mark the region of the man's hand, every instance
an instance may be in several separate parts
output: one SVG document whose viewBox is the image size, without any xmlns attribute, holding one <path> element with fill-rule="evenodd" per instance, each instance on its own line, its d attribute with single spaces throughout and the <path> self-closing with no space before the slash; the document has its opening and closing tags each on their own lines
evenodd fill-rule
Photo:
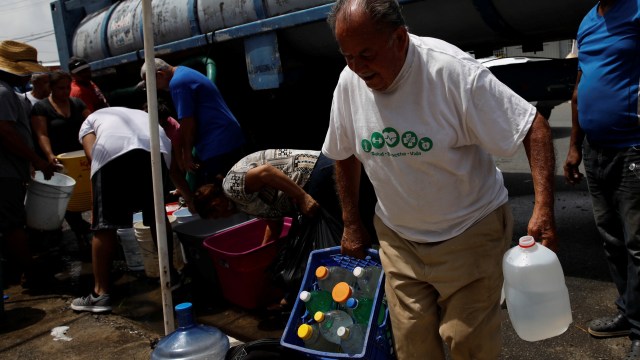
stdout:
<svg viewBox="0 0 640 360">
<path fill-rule="evenodd" d="M 539 210 L 534 207 L 534 211 L 528 225 L 527 233 L 535 238 L 533 239 L 539 240 L 541 244 L 555 252 L 558 252 L 558 241 L 556 237 L 555 224 L 553 212 L 543 210 Z"/>
<path fill-rule="evenodd" d="M 316 200 L 312 196 L 305 192 L 303 198 L 297 201 L 297 205 L 300 211 L 305 215 L 309 217 L 314 217 L 318 210 L 319 210 L 320 206 Z"/>
<path fill-rule="evenodd" d="M 32 164 L 35 169 L 38 170 L 42 171 L 44 176 L 45 180 L 50 180 L 53 175 L 53 174 L 57 169 L 57 164 L 53 162 L 48 162 L 42 159 L 39 159 Z"/>
<path fill-rule="evenodd" d="M 368 233 L 362 224 L 355 226 L 345 226 L 341 242 L 341 253 L 355 258 L 362 259 L 366 257 L 368 248 L 370 247 L 371 239 Z"/>
<path fill-rule="evenodd" d="M 579 170 L 579 166 L 582 160 L 582 155 L 580 151 L 572 148 L 570 148 L 565 162 L 564 169 L 564 173 L 565 179 L 567 183 L 572 185 L 576 185 L 580 183 L 584 176 Z"/>
</svg>

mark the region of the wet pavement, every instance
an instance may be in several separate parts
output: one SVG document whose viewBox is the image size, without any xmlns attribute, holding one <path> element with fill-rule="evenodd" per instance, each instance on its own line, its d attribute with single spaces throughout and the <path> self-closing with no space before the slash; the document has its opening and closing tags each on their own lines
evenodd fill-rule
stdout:
<svg viewBox="0 0 640 360">
<path fill-rule="evenodd" d="M 147 278 L 143 271 L 129 271 L 122 253 L 114 263 L 113 278 L 113 313 L 102 315 L 74 312 L 68 307 L 74 297 L 87 295 L 93 283 L 90 261 L 83 261 L 72 232 L 64 231 L 61 240 L 44 233 L 34 237 L 33 245 L 41 271 L 50 275 L 48 283 L 28 290 L 14 284 L 3 291 L 9 296 L 5 303 L 5 318 L 0 324 L 0 359 L 148 359 L 154 345 L 164 332 L 161 292 L 157 280 Z M 624 358 L 630 343 L 628 338 L 594 339 L 585 331 L 588 320 L 614 313 L 615 288 L 611 282 L 591 213 L 591 206 L 585 183 L 573 188 L 566 185 L 561 175 L 570 129 L 570 113 L 568 104 L 563 104 L 552 111 L 551 120 L 558 161 L 556 183 L 556 217 L 560 247 L 558 254 L 563 267 L 571 301 L 573 322 L 565 334 L 537 342 L 527 342 L 518 338 L 509 322 L 507 310 L 503 310 L 503 332 L 504 345 L 501 359 L 570 359 L 591 360 Z M 194 303 L 197 322 L 217 327 L 240 342 L 264 338 L 280 338 L 288 319 L 288 313 L 241 309 L 225 301 L 216 286 L 196 277 L 186 276 L 191 280 L 173 293 L 173 305 L 189 300 Z M 525 233 L 533 203 L 530 175 L 524 149 L 515 158 L 497 160 L 498 166 L 503 170 L 516 222 L 514 240 Z"/>
</svg>

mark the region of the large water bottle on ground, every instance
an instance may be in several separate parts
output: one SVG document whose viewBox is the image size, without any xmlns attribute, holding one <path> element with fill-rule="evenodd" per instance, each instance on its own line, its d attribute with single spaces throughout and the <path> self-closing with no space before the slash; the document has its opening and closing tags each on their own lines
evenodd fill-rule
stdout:
<svg viewBox="0 0 640 360">
<path fill-rule="evenodd" d="M 357 284 L 359 289 L 363 294 L 363 296 L 373 298 L 375 295 L 380 277 L 382 273 L 382 268 L 377 266 L 373 266 L 359 267 L 360 266 L 354 268 L 353 273 L 357 280 Z"/>
<path fill-rule="evenodd" d="M 315 274 L 318 280 L 318 287 L 323 290 L 331 292 L 336 284 L 340 282 L 345 282 L 352 286 L 356 284 L 356 280 L 352 272 L 346 269 L 339 266 L 319 266 L 316 270 Z"/>
<path fill-rule="evenodd" d="M 314 319 L 318 324 L 321 333 L 326 340 L 336 344 L 340 344 L 340 338 L 337 334 L 337 329 L 342 326 L 348 326 L 353 324 L 352 318 L 345 312 L 341 310 L 332 310 L 325 313 L 321 312 L 317 312 L 314 316 Z"/>
<path fill-rule="evenodd" d="M 361 324 L 354 324 L 352 325 L 339 327 L 336 332 L 340 339 L 341 340 L 340 345 L 344 353 L 351 354 L 358 354 L 362 352 L 366 334 L 366 328 Z"/>
<path fill-rule="evenodd" d="M 192 303 L 181 303 L 175 307 L 179 327 L 173 332 L 160 340 L 151 355 L 151 360 L 178 359 L 186 360 L 199 359 L 224 360 L 229 348 L 229 338 L 217 328 L 196 323 L 192 315 Z"/>
<path fill-rule="evenodd" d="M 301 291 L 299 297 L 301 301 L 303 301 L 308 312 L 312 315 L 319 311 L 324 312 L 331 310 L 333 304 L 333 300 L 330 293 L 326 291 L 322 290 L 317 290 L 315 291 Z"/>
<path fill-rule="evenodd" d="M 328 352 L 339 352 L 339 345 L 328 341 L 321 333 L 317 323 L 312 324 L 304 324 L 300 325 L 298 329 L 297 334 L 303 341 L 306 348 L 319 351 Z"/>
<path fill-rule="evenodd" d="M 565 284 L 563 270 L 555 253 L 542 245 L 536 243 L 532 236 L 520 237 L 519 244 L 506 252 L 503 258 L 504 288 L 509 317 L 516 332 L 521 339 L 528 341 L 537 341 L 559 335 L 565 332 L 572 321 L 568 290 Z"/>
</svg>

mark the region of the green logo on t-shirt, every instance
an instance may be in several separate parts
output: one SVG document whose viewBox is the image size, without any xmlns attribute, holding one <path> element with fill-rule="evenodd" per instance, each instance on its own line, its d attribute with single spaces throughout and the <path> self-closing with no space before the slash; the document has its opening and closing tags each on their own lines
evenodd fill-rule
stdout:
<svg viewBox="0 0 640 360">
<path fill-rule="evenodd" d="M 388 156 L 392 157 L 405 156 L 420 156 L 424 152 L 430 151 L 433 147 L 433 142 L 431 138 L 425 136 L 420 138 L 414 131 L 405 131 L 401 136 L 399 131 L 392 127 L 388 127 L 379 132 L 373 132 L 369 139 L 361 139 L 361 146 L 365 153 L 370 153 L 375 156 Z M 396 152 L 386 151 L 375 151 L 382 149 L 386 144 L 390 150 L 397 147 L 401 143 L 405 149 L 413 149 L 417 146 L 416 150 L 405 152 L 401 150 Z"/>
</svg>

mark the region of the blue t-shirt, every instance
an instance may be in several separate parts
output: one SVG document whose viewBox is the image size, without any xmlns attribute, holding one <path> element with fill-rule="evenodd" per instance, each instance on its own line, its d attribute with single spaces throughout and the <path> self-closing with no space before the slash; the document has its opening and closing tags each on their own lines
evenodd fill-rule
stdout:
<svg viewBox="0 0 640 360">
<path fill-rule="evenodd" d="M 604 16 L 600 16 L 597 11 L 597 5 L 585 16 L 579 28 L 577 36 L 579 65 L 582 75 L 578 88 L 578 108 L 580 125 L 591 144 L 608 147 L 624 148 L 640 144 L 639 92 L 640 72 L 640 0 L 618 0 Z"/>
<path fill-rule="evenodd" d="M 178 66 L 170 82 L 169 87 L 176 111 L 179 119 L 187 117 L 194 117 L 197 125 L 195 144 L 197 155 L 203 161 L 215 156 L 227 153 L 238 148 L 243 145 L 245 141 L 240 125 L 224 101 L 217 87 L 207 77 L 195 70 L 184 66 Z"/>
</svg>

